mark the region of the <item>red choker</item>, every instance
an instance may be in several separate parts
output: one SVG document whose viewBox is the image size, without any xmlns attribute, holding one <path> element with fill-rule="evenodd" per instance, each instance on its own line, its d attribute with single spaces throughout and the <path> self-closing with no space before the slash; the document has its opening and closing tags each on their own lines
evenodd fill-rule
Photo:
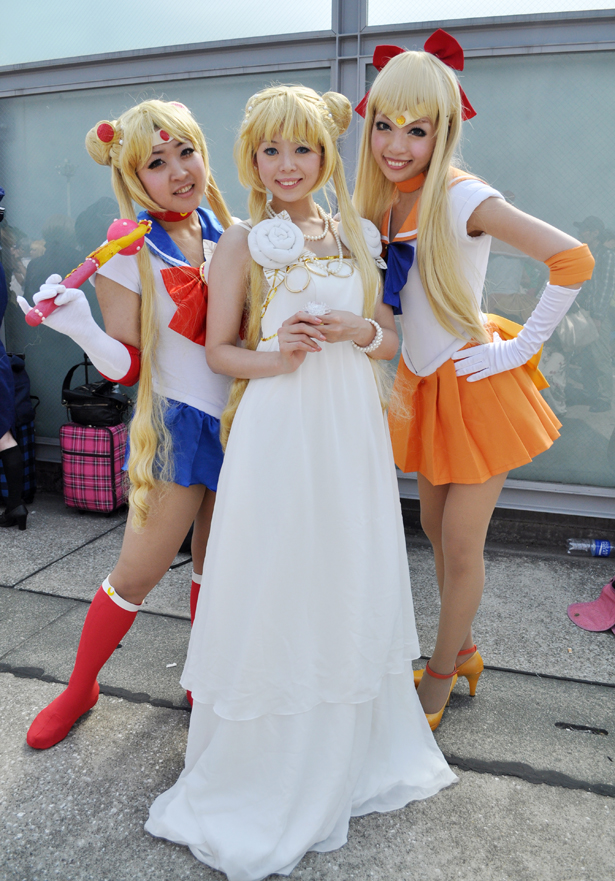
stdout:
<svg viewBox="0 0 615 881">
<path fill-rule="evenodd" d="M 395 184 L 396 188 L 401 192 L 406 193 L 411 193 L 416 191 L 424 184 L 426 176 L 424 172 L 407 180 Z"/>
<path fill-rule="evenodd" d="M 159 221 L 172 222 L 179 222 L 184 220 L 192 214 L 193 210 L 185 213 L 181 213 L 170 211 L 164 211 L 158 212 L 148 211 L 149 216 Z"/>
</svg>

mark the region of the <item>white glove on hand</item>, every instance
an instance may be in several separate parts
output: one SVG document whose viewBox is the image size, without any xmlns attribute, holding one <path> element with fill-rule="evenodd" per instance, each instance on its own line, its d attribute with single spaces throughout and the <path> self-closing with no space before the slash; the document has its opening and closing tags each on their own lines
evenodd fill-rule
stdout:
<svg viewBox="0 0 615 881">
<path fill-rule="evenodd" d="M 51 275 L 33 297 L 34 305 L 44 300 L 55 298 L 55 302 L 59 307 L 45 319 L 44 324 L 53 329 L 68 336 L 83 349 L 99 372 L 110 379 L 118 380 L 127 375 L 131 365 L 131 357 L 125 345 L 106 334 L 98 325 L 92 316 L 90 306 L 83 292 L 78 289 L 65 288 L 59 275 Z M 16 299 L 23 312 L 27 314 L 31 306 L 22 296 Z"/>
<path fill-rule="evenodd" d="M 519 350 L 518 338 L 511 340 L 502 340 L 498 333 L 494 331 L 493 342 L 457 351 L 451 357 L 456 361 L 455 368 L 456 376 L 468 376 L 468 381 L 473 382 L 487 377 L 491 375 L 518 367 L 527 362 L 532 355 L 527 356 Z"/>
<path fill-rule="evenodd" d="M 555 329 L 572 304 L 580 288 L 573 289 L 548 284 L 545 289 L 536 307 L 516 338 L 503 341 L 497 332 L 494 333 L 493 342 L 457 351 L 451 356 L 455 363 L 456 376 L 468 376 L 468 382 L 478 381 L 492 375 L 521 366 L 540 350 L 541 345 L 548 340 Z"/>
</svg>

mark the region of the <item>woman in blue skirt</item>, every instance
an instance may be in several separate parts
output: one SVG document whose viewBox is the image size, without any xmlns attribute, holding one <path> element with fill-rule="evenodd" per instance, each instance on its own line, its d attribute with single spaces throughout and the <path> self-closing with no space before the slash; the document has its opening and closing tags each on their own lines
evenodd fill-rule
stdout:
<svg viewBox="0 0 615 881">
<path fill-rule="evenodd" d="M 233 221 L 210 172 L 205 140 L 199 127 L 185 105 L 154 100 L 133 107 L 116 120 L 99 122 L 88 134 L 85 147 L 98 164 L 109 165 L 121 216 L 134 219 L 133 201 L 146 209 L 138 215 L 153 222 L 145 247 L 132 256 L 116 255 L 97 272 L 96 289 L 106 333 L 94 322 L 84 293 L 62 287 L 60 276 L 52 276 L 34 298 L 35 303 L 52 296 L 59 307 L 46 320 L 46 324 L 77 342 L 104 376 L 128 386 L 139 380 L 139 396 L 131 427 L 128 469 L 131 485 L 129 517 L 119 561 L 95 596 L 85 620 L 74 669 L 66 689 L 32 722 L 26 742 L 35 749 L 49 748 L 66 736 L 77 719 L 95 705 L 99 692 L 97 675 L 134 621 L 144 599 L 168 569 L 194 520 L 192 551 L 194 569 L 190 609 L 194 616 L 222 455 L 219 434 L 219 418 L 227 400 L 229 380 L 208 370 L 204 348 L 209 260 L 224 229 Z M 213 211 L 198 207 L 205 196 Z"/>
</svg>

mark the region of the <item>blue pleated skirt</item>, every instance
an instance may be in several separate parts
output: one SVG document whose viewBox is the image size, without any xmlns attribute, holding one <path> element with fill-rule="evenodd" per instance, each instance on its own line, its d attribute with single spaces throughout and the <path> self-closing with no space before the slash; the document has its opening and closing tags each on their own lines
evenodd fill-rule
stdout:
<svg viewBox="0 0 615 881">
<path fill-rule="evenodd" d="M 181 486 L 202 485 L 213 491 L 217 490 L 218 477 L 222 465 L 223 453 L 219 437 L 220 429 L 220 420 L 188 404 L 168 399 L 168 407 L 165 413 L 165 424 L 172 438 L 172 454 L 173 482 Z M 123 470 L 127 470 L 130 451 L 130 446 L 128 442 Z"/>
</svg>

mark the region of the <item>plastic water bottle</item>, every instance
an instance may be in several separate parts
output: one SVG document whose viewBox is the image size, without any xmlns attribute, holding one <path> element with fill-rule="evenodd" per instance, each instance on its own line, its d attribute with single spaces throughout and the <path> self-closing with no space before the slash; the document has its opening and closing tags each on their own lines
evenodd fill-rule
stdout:
<svg viewBox="0 0 615 881">
<path fill-rule="evenodd" d="M 615 547 L 609 540 L 583 539 L 577 539 L 569 538 L 567 541 L 567 553 L 572 555 L 595 556 L 600 556 L 607 557 L 615 553 Z"/>
</svg>

